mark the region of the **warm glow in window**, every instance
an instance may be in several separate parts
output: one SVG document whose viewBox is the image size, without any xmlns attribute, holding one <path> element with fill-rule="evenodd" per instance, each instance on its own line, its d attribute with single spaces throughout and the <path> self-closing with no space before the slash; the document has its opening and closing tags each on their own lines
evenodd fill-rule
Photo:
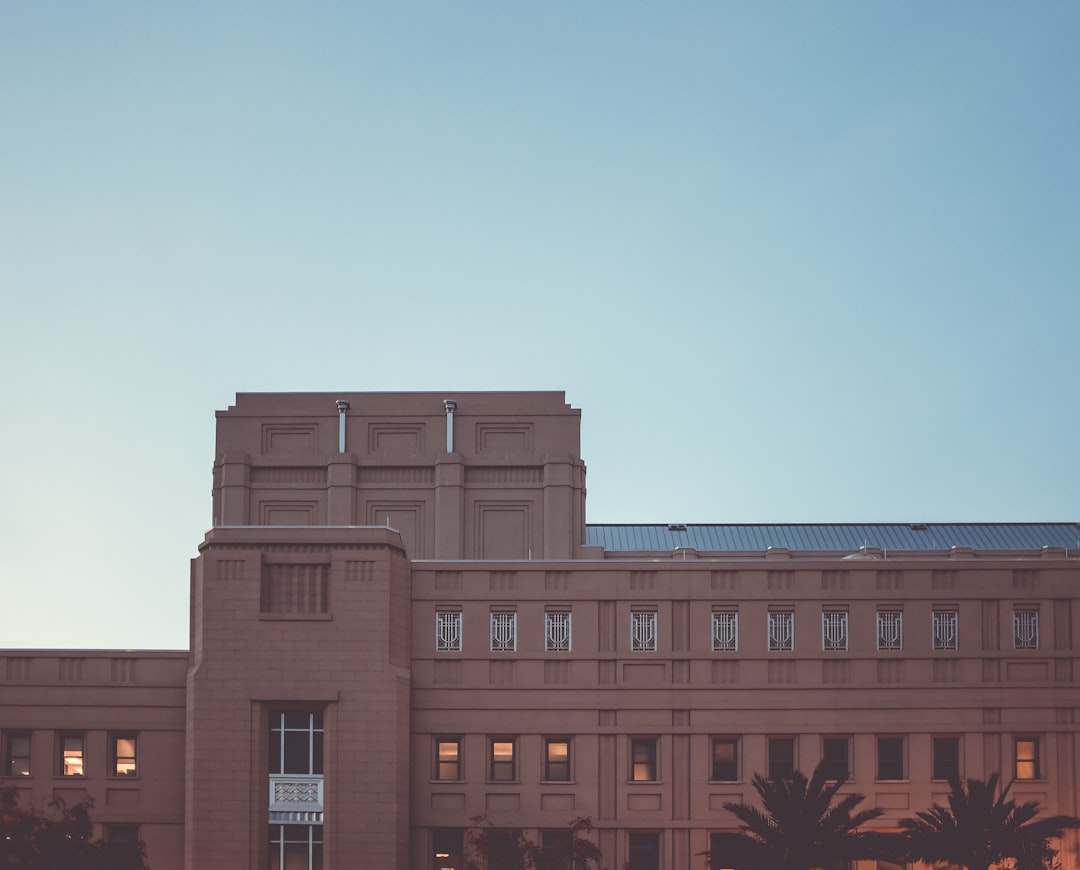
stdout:
<svg viewBox="0 0 1080 870">
<path fill-rule="evenodd" d="M 1041 778 L 1039 766 L 1038 740 L 1030 738 L 1021 738 L 1016 740 L 1015 746 L 1016 750 L 1016 779 L 1023 780 L 1031 780 Z"/>
<path fill-rule="evenodd" d="M 491 744 L 491 781 L 513 781 L 515 777 L 515 745 L 513 741 L 507 740 L 493 740 Z"/>
<path fill-rule="evenodd" d="M 438 764 L 437 779 L 445 781 L 455 781 L 460 779 L 460 740 L 441 740 L 437 742 Z"/>
<path fill-rule="evenodd" d="M 546 739 L 545 744 L 545 762 L 544 779 L 550 781 L 570 781 L 569 739 L 559 739 Z"/>
<path fill-rule="evenodd" d="M 119 736 L 114 738 L 113 754 L 114 760 L 113 775 L 118 776 L 135 776 L 137 772 L 136 763 L 136 738 L 132 736 Z"/>
<path fill-rule="evenodd" d="M 62 744 L 62 776 L 84 776 L 84 738 L 80 735 L 69 735 L 61 738 Z"/>
</svg>

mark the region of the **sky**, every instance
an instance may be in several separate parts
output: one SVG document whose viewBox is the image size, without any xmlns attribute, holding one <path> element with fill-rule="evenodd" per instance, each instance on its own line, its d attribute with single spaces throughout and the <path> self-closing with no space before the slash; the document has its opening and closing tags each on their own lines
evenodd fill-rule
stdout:
<svg viewBox="0 0 1080 870">
<path fill-rule="evenodd" d="M 654 3 L 593 0 L 529 2 L 113 2 L 3 0 L 0 4 L 0 319 L 3 595 L 0 647 L 186 648 L 189 564 L 209 524 L 215 413 L 245 391 L 561 390 L 581 410 L 590 522 L 1079 521 L 1080 349 L 1080 3 L 807 1 Z"/>
</svg>

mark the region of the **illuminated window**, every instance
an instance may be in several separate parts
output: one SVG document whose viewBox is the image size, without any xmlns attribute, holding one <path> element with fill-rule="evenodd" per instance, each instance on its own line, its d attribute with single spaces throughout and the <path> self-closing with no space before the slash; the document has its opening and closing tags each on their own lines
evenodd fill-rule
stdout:
<svg viewBox="0 0 1080 870">
<path fill-rule="evenodd" d="M 461 829 L 451 829 L 447 830 L 437 830 L 432 832 L 432 864 L 433 870 L 456 870 L 463 866 L 463 846 L 464 834 Z"/>
<path fill-rule="evenodd" d="M 85 736 L 81 734 L 65 734 L 60 736 L 60 752 L 61 774 L 65 776 L 85 776 Z"/>
<path fill-rule="evenodd" d="M 845 737 L 825 737 L 822 742 L 822 757 L 828 779 L 838 781 L 850 779 L 849 754 L 849 739 Z"/>
<path fill-rule="evenodd" d="M 136 755 L 136 736 L 131 734 L 112 735 L 110 742 L 110 771 L 113 776 L 137 776 Z"/>
<path fill-rule="evenodd" d="M 1014 648 L 1019 650 L 1026 649 L 1039 649 L 1039 609 L 1027 608 L 1016 608 L 1013 614 L 1014 636 Z"/>
<path fill-rule="evenodd" d="M 768 622 L 768 650 L 773 651 L 793 651 L 794 612 L 790 610 L 769 611 L 767 616 Z"/>
<path fill-rule="evenodd" d="M 631 613 L 631 651 L 657 651 L 657 613 L 654 609 L 647 611 L 635 611 Z"/>
<path fill-rule="evenodd" d="M 877 780 L 901 780 L 905 779 L 904 770 L 904 739 L 899 737 L 879 737 L 877 743 Z"/>
<path fill-rule="evenodd" d="M 885 651 L 902 650 L 903 644 L 903 633 L 902 629 L 903 615 L 902 610 L 890 609 L 877 610 L 876 623 L 877 649 Z"/>
<path fill-rule="evenodd" d="M 441 610 L 436 612 L 436 652 L 461 651 L 462 647 L 462 614 L 460 610 Z"/>
<path fill-rule="evenodd" d="M 713 651 L 726 651 L 733 652 L 738 650 L 738 612 L 731 610 L 714 610 L 711 615 L 711 642 Z"/>
<path fill-rule="evenodd" d="M 950 781 L 959 778 L 959 737 L 933 737 L 932 779 Z"/>
<path fill-rule="evenodd" d="M 958 646 L 958 612 L 953 609 L 933 610 L 932 618 L 933 650 L 956 650 Z"/>
<path fill-rule="evenodd" d="M 323 844 L 322 825 L 291 824 L 293 825 L 270 824 L 270 870 L 323 870 Z"/>
<path fill-rule="evenodd" d="M 8 733 L 6 737 L 3 776 L 31 776 L 31 735 L 27 733 Z"/>
<path fill-rule="evenodd" d="M 502 611 L 492 611 L 490 615 L 490 651 L 516 651 L 516 634 L 517 616 L 516 612 Z"/>
<path fill-rule="evenodd" d="M 711 781 L 738 781 L 738 739 L 733 737 L 712 738 L 712 762 Z"/>
<path fill-rule="evenodd" d="M 631 740 L 631 780 L 635 782 L 653 782 L 658 780 L 657 771 L 657 738 L 639 738 Z"/>
<path fill-rule="evenodd" d="M 323 747 L 324 743 L 323 716 L 322 712 L 300 711 L 275 711 L 270 714 L 269 774 L 319 775 L 323 773 Z"/>
<path fill-rule="evenodd" d="M 1015 778 L 1019 780 L 1034 780 L 1042 778 L 1039 753 L 1039 739 L 1031 737 L 1023 737 L 1015 739 Z"/>
<path fill-rule="evenodd" d="M 516 747 L 515 740 L 510 738 L 492 738 L 490 744 L 490 780 L 494 782 L 512 782 L 516 780 Z"/>
<path fill-rule="evenodd" d="M 569 652 L 571 648 L 571 622 L 572 614 L 568 611 L 553 611 L 545 611 L 545 651 L 552 652 Z"/>
<path fill-rule="evenodd" d="M 767 742 L 768 766 L 768 779 L 775 781 L 779 781 L 792 778 L 795 768 L 795 738 L 783 738 L 769 738 Z"/>
<path fill-rule="evenodd" d="M 571 781 L 570 754 L 570 739 L 564 737 L 544 738 L 544 764 L 543 779 L 547 781 Z"/>
<path fill-rule="evenodd" d="M 462 780 L 461 771 L 461 738 L 441 738 L 436 741 L 437 766 L 436 773 L 436 779 L 440 781 L 458 781 Z"/>
<path fill-rule="evenodd" d="M 826 651 L 843 651 L 848 649 L 848 612 L 844 610 L 824 610 L 822 614 L 822 649 Z"/>
</svg>

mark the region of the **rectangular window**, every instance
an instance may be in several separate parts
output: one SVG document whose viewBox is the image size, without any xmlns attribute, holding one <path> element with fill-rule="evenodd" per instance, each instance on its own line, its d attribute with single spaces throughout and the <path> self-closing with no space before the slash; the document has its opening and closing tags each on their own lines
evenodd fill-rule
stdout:
<svg viewBox="0 0 1080 870">
<path fill-rule="evenodd" d="M 438 738 L 436 742 L 436 780 L 441 781 L 458 781 L 462 780 L 461 771 L 461 738 Z"/>
<path fill-rule="evenodd" d="M 512 738 L 492 738 L 490 742 L 490 782 L 511 782 L 516 781 L 516 741 Z"/>
<path fill-rule="evenodd" d="M 73 776 L 80 777 L 85 775 L 85 734 L 61 734 L 60 739 L 60 768 L 62 776 Z"/>
<path fill-rule="evenodd" d="M 1035 608 L 1025 608 L 1015 608 L 1013 615 L 1014 637 L 1014 648 L 1018 650 L 1039 649 L 1039 610 Z"/>
<path fill-rule="evenodd" d="M 323 775 L 323 747 L 324 743 L 323 716 L 322 712 L 302 711 L 272 711 L 270 719 L 269 774 Z"/>
<path fill-rule="evenodd" d="M 462 651 L 462 613 L 458 610 L 438 610 L 436 614 L 436 651 L 441 652 Z"/>
<path fill-rule="evenodd" d="M 432 870 L 457 870 L 464 865 L 464 832 L 460 829 L 445 829 L 432 831 Z"/>
<path fill-rule="evenodd" d="M 115 734 L 110 736 L 110 772 L 112 776 L 123 777 L 133 777 L 137 775 L 136 756 L 136 749 L 137 739 L 135 734 Z"/>
<path fill-rule="evenodd" d="M 848 649 L 848 612 L 844 610 L 824 610 L 822 614 L 822 649 L 826 651 L 843 651 Z"/>
<path fill-rule="evenodd" d="M 1032 737 L 1021 737 L 1015 739 L 1015 778 L 1019 780 L 1036 780 L 1042 778 L 1039 751 L 1039 739 Z"/>
<path fill-rule="evenodd" d="M 323 846 L 322 825 L 295 824 L 291 825 L 270 824 L 270 870 L 323 870 Z"/>
<path fill-rule="evenodd" d="M 738 781 L 738 739 L 733 737 L 712 738 L 712 764 L 711 781 Z"/>
<path fill-rule="evenodd" d="M 712 614 L 711 626 L 712 646 L 712 651 L 720 651 L 733 652 L 738 650 L 738 612 L 731 610 L 714 610 Z"/>
<path fill-rule="evenodd" d="M 876 622 L 877 649 L 883 651 L 902 650 L 903 638 L 902 626 L 903 612 L 897 609 L 883 609 L 877 611 Z"/>
<path fill-rule="evenodd" d="M 954 609 L 935 609 L 932 614 L 932 622 L 933 650 L 958 650 L 958 611 Z"/>
<path fill-rule="evenodd" d="M 784 738 L 769 738 L 767 742 L 768 764 L 768 776 L 770 780 L 778 781 L 792 778 L 795 768 L 795 738 Z"/>
<path fill-rule="evenodd" d="M 553 611 L 545 611 L 545 651 L 552 652 L 571 652 L 571 622 L 572 614 L 568 611 Z"/>
<path fill-rule="evenodd" d="M 7 733 L 5 736 L 4 765 L 2 773 L 6 776 L 31 776 L 31 749 L 32 739 L 30 733 Z"/>
<path fill-rule="evenodd" d="M 554 737 L 552 738 L 544 738 L 544 761 L 543 780 L 548 781 L 558 781 L 567 782 L 571 780 L 570 737 Z"/>
<path fill-rule="evenodd" d="M 516 635 L 517 613 L 512 611 L 491 611 L 490 616 L 490 649 L 494 652 L 498 651 L 507 652 L 516 651 Z"/>
<path fill-rule="evenodd" d="M 631 613 L 631 651 L 657 651 L 657 613 L 654 609 L 649 611 L 635 611 Z"/>
<path fill-rule="evenodd" d="M 827 772 L 827 779 L 837 781 L 845 781 L 850 778 L 849 755 L 850 740 L 845 737 L 828 737 L 823 739 L 822 747 L 823 755 L 823 763 Z"/>
<path fill-rule="evenodd" d="M 105 839 L 107 843 L 117 845 L 133 845 L 139 843 L 139 826 L 136 824 L 124 823 L 105 824 Z"/>
<path fill-rule="evenodd" d="M 790 610 L 769 611 L 767 616 L 768 638 L 768 650 L 773 651 L 793 651 L 794 612 Z"/>
<path fill-rule="evenodd" d="M 904 739 L 899 737 L 879 737 L 877 743 L 878 766 L 877 775 L 877 780 L 904 780 Z"/>
<path fill-rule="evenodd" d="M 631 740 L 631 780 L 635 782 L 654 782 L 658 780 L 657 771 L 657 738 L 637 738 Z"/>
<path fill-rule="evenodd" d="M 933 737 L 932 779 L 950 781 L 959 779 L 959 764 L 960 758 L 958 737 Z"/>
<path fill-rule="evenodd" d="M 660 870 L 660 833 L 630 833 L 628 839 L 628 859 L 627 870 Z"/>
</svg>

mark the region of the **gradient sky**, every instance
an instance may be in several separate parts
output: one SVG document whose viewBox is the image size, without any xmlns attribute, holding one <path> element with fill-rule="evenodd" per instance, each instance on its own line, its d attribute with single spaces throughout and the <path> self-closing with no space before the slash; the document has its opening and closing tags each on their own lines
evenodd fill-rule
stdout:
<svg viewBox="0 0 1080 870">
<path fill-rule="evenodd" d="M 1077 321 L 1080 316 L 1080 4 L 1073 2 L 465 2 L 4 2 L 0 3 L 0 251 L 3 490 L 0 518 L 4 599 L 0 647 L 186 647 L 189 562 L 209 522 L 215 412 L 243 391 L 559 389 L 582 410 L 591 522 L 1080 521 Z"/>
</svg>

